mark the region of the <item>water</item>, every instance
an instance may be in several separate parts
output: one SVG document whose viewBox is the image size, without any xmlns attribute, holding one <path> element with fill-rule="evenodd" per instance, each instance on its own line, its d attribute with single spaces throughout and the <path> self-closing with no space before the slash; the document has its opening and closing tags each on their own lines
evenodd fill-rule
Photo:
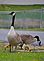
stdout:
<svg viewBox="0 0 44 61">
<path fill-rule="evenodd" d="M 21 31 L 17 30 L 14 30 L 19 34 L 28 34 L 29 36 L 29 34 L 33 36 L 38 35 L 39 36 L 41 41 L 42 41 L 42 44 L 44 44 L 44 32 L 40 31 L 25 31 L 19 30 Z M 9 31 L 9 29 L 0 29 L 0 40 L 5 41 L 9 41 L 7 39 L 7 35 Z"/>
</svg>

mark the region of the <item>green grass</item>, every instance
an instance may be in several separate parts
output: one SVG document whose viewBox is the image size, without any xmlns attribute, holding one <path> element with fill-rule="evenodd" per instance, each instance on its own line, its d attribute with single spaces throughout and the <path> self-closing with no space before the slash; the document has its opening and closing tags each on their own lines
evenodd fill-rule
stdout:
<svg viewBox="0 0 44 61">
<path fill-rule="evenodd" d="M 0 11 L 12 11 L 21 10 L 25 10 L 36 9 L 44 8 L 44 5 L 36 5 L 38 4 L 34 5 L 10 5 L 4 4 L 0 4 Z"/>
<path fill-rule="evenodd" d="M 23 30 L 34 31 L 44 31 L 44 28 L 15 28 L 15 30 Z"/>
<path fill-rule="evenodd" d="M 44 61 L 44 53 L 34 53 L 28 52 L 30 53 L 24 52 L 19 52 L 21 53 L 15 52 L 12 53 L 8 52 L 0 52 L 0 61 Z"/>
<path fill-rule="evenodd" d="M 10 53 L 8 49 L 6 50 L 5 51 L 3 46 L 2 48 L 1 46 L 5 44 L 1 43 L 0 42 L 0 61 L 44 61 L 44 52 L 36 52 L 38 53 L 34 52 L 12 52 Z"/>
<path fill-rule="evenodd" d="M 29 31 L 44 31 L 44 28 L 15 28 L 15 30 L 23 30 L 26 31 L 24 30 Z M 4 28 L 0 28 L 1 29 L 10 29 L 5 27 Z"/>
</svg>

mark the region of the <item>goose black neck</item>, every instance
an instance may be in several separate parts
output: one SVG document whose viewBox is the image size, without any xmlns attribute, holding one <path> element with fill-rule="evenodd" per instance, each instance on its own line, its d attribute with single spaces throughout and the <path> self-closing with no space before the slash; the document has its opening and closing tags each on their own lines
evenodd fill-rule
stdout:
<svg viewBox="0 0 44 61">
<path fill-rule="evenodd" d="M 15 27 L 14 26 L 15 15 L 12 17 L 12 22 L 11 26 Z"/>
<path fill-rule="evenodd" d="M 39 43 L 39 46 L 41 46 L 41 40 Z"/>
<path fill-rule="evenodd" d="M 39 37 L 38 39 L 37 37 L 37 41 L 40 41 Z"/>
</svg>

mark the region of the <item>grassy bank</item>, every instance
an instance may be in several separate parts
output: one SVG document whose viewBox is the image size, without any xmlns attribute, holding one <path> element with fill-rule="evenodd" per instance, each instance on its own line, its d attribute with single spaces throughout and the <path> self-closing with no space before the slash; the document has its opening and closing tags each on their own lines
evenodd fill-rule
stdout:
<svg viewBox="0 0 44 61">
<path fill-rule="evenodd" d="M 34 31 L 44 31 L 44 28 L 15 28 L 15 30 L 23 30 Z M 0 28 L 1 29 L 11 29 L 9 28 Z"/>
<path fill-rule="evenodd" d="M 35 52 L 11 52 L 11 53 L 8 50 L 4 50 L 3 46 L 2 48 L 0 47 L 0 61 L 44 61 L 44 52 L 37 52 L 36 54 Z M 1 45 L 0 45 L 1 46 Z"/>
<path fill-rule="evenodd" d="M 0 11 L 11 11 L 22 10 L 26 10 L 37 9 L 44 8 L 44 5 L 38 5 L 40 4 L 36 5 L 38 4 L 34 5 L 11 5 L 3 4 L 5 5 L 1 4 L 0 5 Z"/>
<path fill-rule="evenodd" d="M 38 53 L 34 52 L 11 52 L 10 54 L 9 50 L 4 50 L 4 46 L 1 46 L 5 44 L 1 43 L 0 44 L 0 61 L 44 61 L 44 52 L 36 52 Z"/>
<path fill-rule="evenodd" d="M 44 28 L 14 28 L 17 30 L 24 30 L 35 31 L 44 31 Z"/>
<path fill-rule="evenodd" d="M 44 61 L 44 53 L 31 53 L 29 52 L 30 53 L 22 52 L 18 52 L 20 53 L 16 52 L 12 53 L 6 52 L 0 52 L 0 61 Z"/>
</svg>

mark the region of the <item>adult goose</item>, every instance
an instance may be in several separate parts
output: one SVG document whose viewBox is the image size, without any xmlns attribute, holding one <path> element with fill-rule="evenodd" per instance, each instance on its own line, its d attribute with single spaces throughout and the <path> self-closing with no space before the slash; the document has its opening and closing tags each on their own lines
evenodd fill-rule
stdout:
<svg viewBox="0 0 44 61">
<path fill-rule="evenodd" d="M 23 42 L 23 44 L 19 46 L 21 46 L 21 50 L 24 43 L 25 44 L 31 44 L 37 41 L 40 47 L 41 43 L 39 36 L 32 37 L 34 36 L 30 35 L 20 35 L 21 38 Z"/>
<path fill-rule="evenodd" d="M 15 31 L 14 26 L 14 22 L 16 13 L 14 12 L 12 12 L 8 14 L 13 16 L 12 19 L 12 23 L 9 31 L 7 36 L 10 48 L 10 53 L 11 51 L 11 47 L 14 46 L 16 47 L 14 48 L 16 48 L 18 44 L 22 44 L 23 43 L 19 34 Z"/>
</svg>

